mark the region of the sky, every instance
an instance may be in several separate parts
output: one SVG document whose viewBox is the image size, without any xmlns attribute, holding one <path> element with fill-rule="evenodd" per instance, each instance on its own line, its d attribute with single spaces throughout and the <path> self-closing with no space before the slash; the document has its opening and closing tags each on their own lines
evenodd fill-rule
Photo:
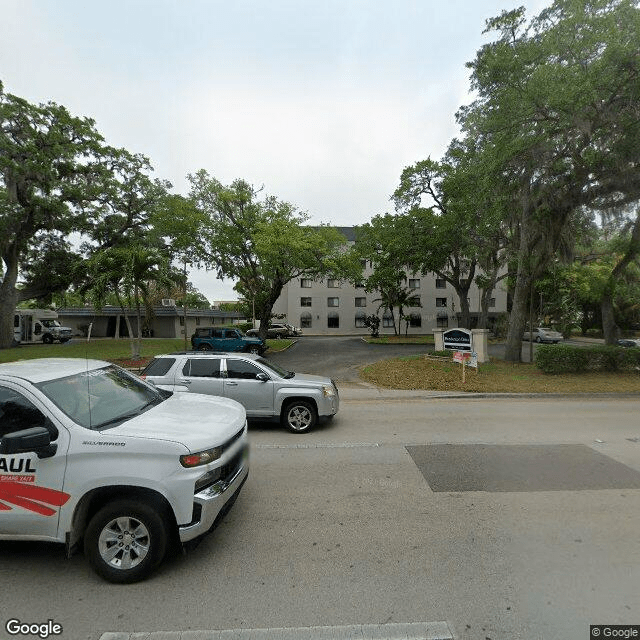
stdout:
<svg viewBox="0 0 640 640">
<path fill-rule="evenodd" d="M 157 177 L 171 181 L 175 193 L 188 194 L 187 175 L 203 168 L 226 185 L 239 177 L 308 213 L 310 223 L 348 226 L 366 223 L 375 215 L 394 211 L 390 199 L 404 168 L 428 157 L 439 159 L 458 132 L 455 115 L 460 106 L 470 103 L 468 63 L 491 36 L 482 34 L 487 19 L 523 4 L 532 18 L 551 0 L 108 0 L 0 0 L 0 78 L 6 91 L 36 103 L 52 101 L 65 106 L 73 115 L 91 117 L 108 144 L 149 156 Z M 191 272 L 190 280 L 211 301 L 237 299 L 231 280 L 218 281 L 212 272 Z"/>
</svg>

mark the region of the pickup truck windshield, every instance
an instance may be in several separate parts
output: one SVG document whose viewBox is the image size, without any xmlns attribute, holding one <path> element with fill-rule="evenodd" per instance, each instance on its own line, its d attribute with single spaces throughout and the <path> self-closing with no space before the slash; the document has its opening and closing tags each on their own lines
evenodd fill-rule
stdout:
<svg viewBox="0 0 640 640">
<path fill-rule="evenodd" d="M 37 385 L 48 398 L 76 423 L 88 429 L 99 430 L 116 426 L 126 420 L 136 416 L 163 401 L 162 395 L 125 371 L 114 366 L 91 370 L 75 375 L 43 382 Z"/>
</svg>

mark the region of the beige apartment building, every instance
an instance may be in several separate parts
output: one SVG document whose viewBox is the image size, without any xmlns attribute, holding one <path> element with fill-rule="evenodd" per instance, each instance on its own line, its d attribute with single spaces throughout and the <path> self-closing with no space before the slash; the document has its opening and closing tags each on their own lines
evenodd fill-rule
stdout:
<svg viewBox="0 0 640 640">
<path fill-rule="evenodd" d="M 289 282 L 274 306 L 273 314 L 286 314 L 286 322 L 300 327 L 306 335 L 367 334 L 368 330 L 364 325 L 364 317 L 375 313 L 381 318 L 380 335 L 394 334 L 392 316 L 380 308 L 379 293 L 365 291 L 363 282 L 354 284 L 333 279 L 314 280 L 302 277 Z M 412 290 L 420 306 L 409 307 L 403 310 L 409 321 L 401 323 L 401 332 L 416 335 L 432 333 L 434 328 L 449 328 L 458 327 L 460 304 L 457 294 L 450 284 L 432 274 L 407 273 L 407 287 Z M 507 302 L 507 292 L 498 285 L 491 300 L 489 319 L 489 328 L 494 324 L 500 314 L 506 312 Z M 472 328 L 476 326 L 480 311 L 480 291 L 474 283 L 469 292 L 469 300 L 472 318 Z M 354 231 L 352 227 L 341 227 L 341 231 L 351 244 L 354 240 Z M 363 263 L 364 272 L 363 281 L 371 272 L 371 264 Z M 394 310 L 398 326 L 397 308 Z"/>
</svg>

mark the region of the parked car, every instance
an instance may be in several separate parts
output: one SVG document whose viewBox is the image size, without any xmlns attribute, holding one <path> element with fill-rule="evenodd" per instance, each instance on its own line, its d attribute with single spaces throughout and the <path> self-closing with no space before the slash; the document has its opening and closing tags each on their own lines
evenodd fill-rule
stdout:
<svg viewBox="0 0 640 640">
<path fill-rule="evenodd" d="M 617 345 L 622 347 L 633 348 L 640 348 L 640 339 L 624 338 L 626 339 L 621 339 L 617 340 Z"/>
<path fill-rule="evenodd" d="M 229 353 L 205 354 L 197 352 L 182 352 L 156 356 L 143 371 L 141 376 L 161 389 L 172 391 L 185 391 L 222 396 L 236 400 L 245 407 L 248 419 L 279 420 L 283 426 L 296 433 L 309 432 L 321 418 L 332 418 L 339 410 L 339 394 L 335 382 L 328 378 L 291 372 L 264 358 L 250 354 Z"/>
<path fill-rule="evenodd" d="M 146 577 L 161 562 L 171 541 L 190 542 L 210 531 L 230 509 L 248 474 L 246 410 L 238 403 L 226 398 L 163 391 L 114 365 L 96 360 L 58 358 L 27 360 L 0 365 L 0 540 L 39 540 L 66 543 L 68 555 L 83 541 L 85 556 L 95 571 L 109 582 L 130 583 Z"/>
<path fill-rule="evenodd" d="M 245 335 L 241 330 L 234 328 L 202 327 L 196 329 L 195 333 L 191 336 L 191 345 L 194 350 L 207 351 L 244 352 L 258 354 L 263 354 L 266 350 L 266 344 L 261 339 L 251 336 Z"/>
<path fill-rule="evenodd" d="M 297 337 L 302 335 L 302 330 L 290 324 L 282 323 L 274 323 L 269 325 L 267 332 L 267 338 L 273 339 L 277 339 L 289 337 Z M 249 329 L 246 333 L 247 336 L 253 336 L 257 337 L 259 334 L 259 329 Z"/>
<path fill-rule="evenodd" d="M 529 331 L 525 331 L 523 335 L 523 340 L 527 341 L 531 341 L 533 335 L 533 340 L 538 343 L 551 343 L 556 344 L 564 340 L 562 334 L 549 328 L 543 327 L 534 328 L 532 335 Z"/>
</svg>

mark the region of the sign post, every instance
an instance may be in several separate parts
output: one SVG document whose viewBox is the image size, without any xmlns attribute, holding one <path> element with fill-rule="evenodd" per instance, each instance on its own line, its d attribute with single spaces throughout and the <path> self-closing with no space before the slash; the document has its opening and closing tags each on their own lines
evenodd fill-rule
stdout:
<svg viewBox="0 0 640 640">
<path fill-rule="evenodd" d="M 453 361 L 457 362 L 462 364 L 462 379 L 463 385 L 466 381 L 466 371 L 465 367 L 468 366 L 475 368 L 477 374 L 478 370 L 477 352 L 470 352 L 456 351 L 453 355 Z"/>
</svg>

